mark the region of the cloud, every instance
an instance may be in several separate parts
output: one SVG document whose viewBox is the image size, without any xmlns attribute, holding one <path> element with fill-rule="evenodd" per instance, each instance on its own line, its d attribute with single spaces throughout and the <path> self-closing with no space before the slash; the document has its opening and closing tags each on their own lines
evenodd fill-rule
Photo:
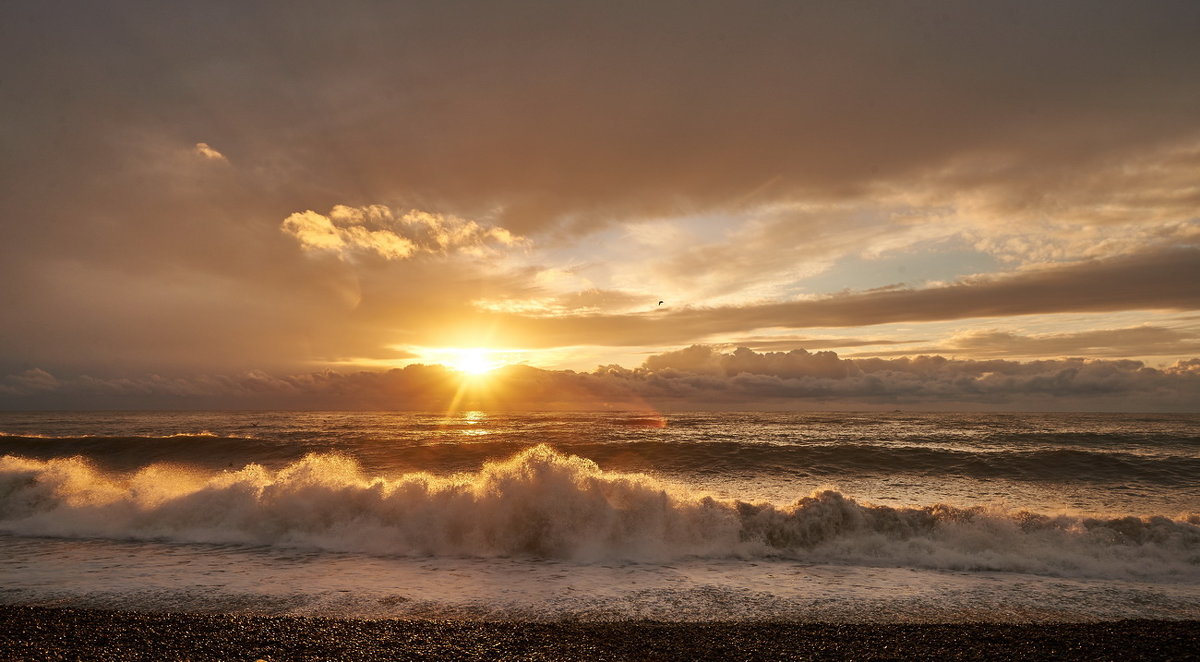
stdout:
<svg viewBox="0 0 1200 662">
<path fill-rule="evenodd" d="M 890 359 L 844 359 L 831 352 L 755 352 L 744 347 L 725 354 L 707 345 L 650 356 L 642 367 L 631 369 L 609 364 L 588 372 L 542 370 L 525 366 L 510 366 L 491 373 L 486 384 L 464 388 L 458 374 L 440 366 L 417 365 L 381 372 L 319 372 L 280 377 L 256 370 L 232 376 L 167 377 L 58 379 L 43 370 L 5 378 L 0 393 L 0 408 L 20 409 L 80 406 L 189 408 L 374 409 L 445 410 L 456 402 L 463 408 L 510 409 L 704 409 L 842 407 L 992 408 L 1037 410 L 1196 411 L 1200 402 L 1200 359 L 1190 359 L 1158 371 L 1137 361 L 1074 359 L 1023 362 L 1003 360 L 957 360 L 936 356 Z"/>
<path fill-rule="evenodd" d="M 194 152 L 205 159 L 214 160 L 227 161 L 226 157 L 221 153 L 214 149 L 204 142 L 200 142 L 195 144 Z"/>
<path fill-rule="evenodd" d="M 1106 188 L 1119 165 L 1197 137 L 1194 27 L 1200 20 L 1194 3 L 1059 2 L 1018 7 L 1002 2 L 864 7 L 855 3 L 762 2 L 736 8 L 716 1 L 615 7 L 605 2 L 546 3 L 517 0 L 463 11 L 452 5 L 393 6 L 353 1 L 297 13 L 288 3 L 269 3 L 260 11 L 221 11 L 202 5 L 178 12 L 117 2 L 66 17 L 48 8 L 19 8 L 5 42 L 10 84 L 22 101 L 11 110 L 40 132 L 56 130 L 43 111 L 54 103 L 67 116 L 92 116 L 88 124 L 147 121 L 146 115 L 172 117 L 194 135 L 222 135 L 222 144 L 267 163 L 291 163 L 303 185 L 360 200 L 417 199 L 448 203 L 467 218 L 501 207 L 501 224 L 522 234 L 565 221 L 578 228 L 685 208 L 740 207 L 747 201 L 857 199 L 880 185 L 957 190 L 977 189 L 1026 209 L 1074 203 L 1096 189 L 1155 208 L 1169 197 L 1178 159 L 1152 158 L 1158 165 L 1119 180 L 1129 187 Z M 99 79 L 83 96 L 60 96 L 58 88 Z M 116 34 L 127 47 L 119 51 L 103 48 Z M 67 68 L 62 62 L 86 60 L 89 67 Z"/>
<path fill-rule="evenodd" d="M 722 344 L 737 347 L 744 347 L 758 351 L 802 349 L 835 349 L 870 346 L 884 346 L 914 344 L 928 341 L 920 339 L 863 338 L 813 337 L 780 335 L 782 336 L 740 336 L 736 339 Z M 911 354 L 923 350 L 899 350 L 897 354 Z"/>
<path fill-rule="evenodd" d="M 979 330 L 964 332 L 951 337 L 948 343 L 949 351 L 957 351 L 975 356 L 1080 356 L 1097 357 L 1141 355 L 1145 356 L 1162 355 L 1200 354 L 1200 336 L 1195 333 L 1148 325 L 1118 329 L 1105 329 L 1071 333 L 1047 333 L 1026 335 L 1009 331 Z"/>
<path fill-rule="evenodd" d="M 151 375 L 105 379 L 85 376 L 48 383 L 42 379 L 28 380 L 24 374 L 5 377 L 0 395 L 0 408 L 91 407 L 213 408 L 234 405 L 253 408 L 309 409 L 313 408 L 444 411 L 454 403 L 467 408 L 645 408 L 642 397 L 620 382 L 567 371 L 545 371 L 523 366 L 510 366 L 492 375 L 487 388 L 464 391 L 460 375 L 440 365 L 412 365 L 402 369 L 342 373 L 331 370 L 278 377 L 258 369 L 233 375 L 202 375 L 184 378 Z"/>
<path fill-rule="evenodd" d="M 1076 359 L 1025 362 L 998 360 L 957 360 L 936 356 L 890 359 L 842 359 L 832 352 L 810 353 L 804 350 L 759 353 L 743 348 L 725 354 L 707 346 L 696 346 L 648 358 L 642 370 L 632 372 L 647 385 L 653 385 L 653 392 L 643 392 L 650 399 L 684 400 L 721 407 L 721 402 L 768 402 L 817 400 L 832 403 L 851 401 L 880 404 L 891 402 L 937 407 L 956 403 L 1023 408 L 1068 408 L 1084 406 L 1117 408 L 1158 407 L 1188 411 L 1197 409 L 1193 400 L 1200 392 L 1196 360 L 1182 361 L 1163 371 L 1145 367 L 1141 362 Z"/>
<path fill-rule="evenodd" d="M 700 374 L 711 374 L 734 376 L 743 373 L 772 375 L 782 377 L 804 377 L 845 378 L 852 364 L 842 360 L 834 352 L 823 351 L 813 354 L 801 349 L 784 353 L 778 352 L 758 353 L 742 346 L 728 354 L 720 353 L 710 346 L 694 345 L 688 348 L 649 357 L 645 362 L 645 368 L 652 371 L 675 370 Z"/>
<path fill-rule="evenodd" d="M 898 199 L 916 207 L 944 207 L 950 203 L 961 215 L 985 219 L 990 226 L 1016 223 L 1027 228 L 1051 226 L 1072 227 L 1084 230 L 1091 236 L 1074 238 L 1082 244 L 1107 239 L 1092 255 L 1113 254 L 1108 244 L 1119 244 L 1137 232 L 1181 234 L 1195 238 L 1197 217 L 1195 211 L 1200 201 L 1200 187 L 1195 184 L 1200 174 L 1200 131 L 1194 130 L 1174 141 L 1147 144 L 1119 158 L 1098 159 L 1085 168 L 1056 174 L 1052 180 L 1024 181 L 1014 170 L 1022 168 L 1011 155 L 988 163 L 950 165 L 926 178 L 927 185 L 894 192 Z M 1136 218 L 1142 228 L 1130 224 Z M 1056 237 L 1066 243 L 1072 238 Z"/>
<path fill-rule="evenodd" d="M 453 216 L 415 210 L 399 213 L 383 205 L 356 207 L 337 205 L 326 216 L 310 210 L 291 214 L 280 225 L 283 232 L 294 237 L 305 250 L 332 253 L 342 259 L 349 259 L 356 255 L 373 253 L 385 259 L 403 260 L 419 253 L 446 255 L 454 253 L 480 256 L 489 252 L 492 246 L 512 246 L 522 242 L 521 238 L 500 227 L 485 227 L 473 221 Z"/>
<path fill-rule="evenodd" d="M 591 288 L 584 290 L 550 296 L 523 298 L 484 299 L 473 301 L 472 305 L 481 310 L 503 313 L 513 313 L 541 317 L 589 314 L 605 312 L 628 312 L 653 309 L 657 304 L 653 297 L 631 292 Z"/>
<path fill-rule="evenodd" d="M 550 345 L 590 344 L 607 345 L 664 345 L 698 341 L 716 334 L 728 334 L 768 328 L 810 328 L 849 327 L 901 322 L 917 322 L 1070 312 L 1097 312 L 1131 310 L 1194 310 L 1200 307 L 1200 248 L 1183 247 L 1150 253 L 1077 263 L 998 276 L 975 277 L 948 285 L 914 289 L 884 289 L 860 293 L 846 293 L 797 301 L 702 308 L 682 307 L 636 315 L 587 315 L 550 318 L 534 318 L 512 315 L 491 317 L 488 322 L 504 333 Z"/>
<path fill-rule="evenodd" d="M 0 23 L 0 74 L 9 101 L 0 110 L 0 281 L 21 285 L 0 289 L 0 371 L 191 374 L 259 368 L 287 375 L 345 357 L 375 357 L 386 347 L 493 336 L 505 346 L 674 346 L 778 329 L 1091 311 L 1195 309 L 1200 156 L 1199 5 L 1194 2 L 923 3 L 899 5 L 776 2 L 546 3 L 535 0 L 489 3 L 466 12 L 456 3 L 382 3 L 352 0 L 325 7 L 268 1 L 253 10 L 195 2 L 182 7 L 115 0 L 64 9 L 52 3 L 17 3 Z M 970 248 L 1019 273 L 968 279 L 978 261 L 918 280 L 887 273 L 874 282 L 838 282 L 837 267 L 929 247 Z M 865 290 L 897 281 L 907 286 L 888 293 Z M 549 284 L 537 272 L 579 276 Z"/>
<path fill-rule="evenodd" d="M 53 391 L 59 388 L 61 384 L 56 378 L 47 371 L 37 368 L 31 368 L 20 373 L 7 375 L 0 382 L 0 395 L 22 395 L 34 393 Z"/>
</svg>

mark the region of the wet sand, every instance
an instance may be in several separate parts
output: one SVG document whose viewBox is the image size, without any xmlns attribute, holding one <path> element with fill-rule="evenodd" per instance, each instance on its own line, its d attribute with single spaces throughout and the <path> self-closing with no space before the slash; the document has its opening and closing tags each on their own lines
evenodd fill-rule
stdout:
<svg viewBox="0 0 1200 662">
<path fill-rule="evenodd" d="M 343 619 L 215 614 L 152 613 L 9 606 L 0 608 L 0 658 L 18 660 L 444 660 L 877 660 L 902 659 L 983 660 L 1194 660 L 1200 648 L 1200 621 L 1158 621 L 1136 620 L 1096 623 L 982 624 L 667 623 L 638 621 L 604 622 L 505 622 Z"/>
</svg>

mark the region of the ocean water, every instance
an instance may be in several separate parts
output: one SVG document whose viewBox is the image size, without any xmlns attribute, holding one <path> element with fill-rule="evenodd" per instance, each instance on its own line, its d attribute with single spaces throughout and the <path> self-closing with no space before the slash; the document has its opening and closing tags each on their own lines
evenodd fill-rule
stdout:
<svg viewBox="0 0 1200 662">
<path fill-rule="evenodd" d="M 489 619 L 648 618 L 664 620 L 993 621 L 1200 618 L 1200 415 L 812 413 L 363 413 L 227 412 L 81 413 L 0 413 L 0 603 L 161 610 Z"/>
</svg>

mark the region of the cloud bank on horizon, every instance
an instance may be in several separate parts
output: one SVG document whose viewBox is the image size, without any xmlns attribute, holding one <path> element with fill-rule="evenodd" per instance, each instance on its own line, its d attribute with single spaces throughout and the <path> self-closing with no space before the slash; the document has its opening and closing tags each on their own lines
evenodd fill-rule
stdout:
<svg viewBox="0 0 1200 662">
<path fill-rule="evenodd" d="M 202 2 L 188 7 L 124 0 L 108 3 L 7 3 L 0 21 L 0 407 L 171 401 L 172 388 L 201 402 L 294 386 L 296 407 L 309 401 L 354 404 L 321 384 L 376 401 L 373 388 L 413 389 L 417 367 L 389 373 L 440 347 L 495 347 L 519 352 L 563 393 L 618 385 L 642 400 L 883 403 L 887 398 L 1031 407 L 1043 382 L 1065 384 L 1059 401 L 1123 409 L 1121 397 L 1182 406 L 1200 353 L 1200 4 L 1165 1 L 907 2 Z M 667 365 L 664 358 L 695 344 L 719 356 L 791 356 L 790 350 L 836 350 L 839 376 Z M 943 360 L 945 368 L 916 373 L 899 367 Z"/>
<path fill-rule="evenodd" d="M 417 364 L 387 371 L 319 372 L 282 377 L 252 370 L 235 376 L 145 377 L 105 379 L 86 377 L 62 379 L 36 368 L 0 380 L 0 401 L 22 404 L 26 409 L 98 407 L 129 408 L 132 403 L 164 408 L 348 409 L 441 411 L 462 410 L 563 410 L 811 409 L 832 408 L 887 409 L 898 407 L 983 410 L 992 409 L 1082 410 L 1133 407 L 1145 411 L 1191 411 L 1200 395 L 1200 359 L 1183 360 L 1163 369 L 1150 368 L 1137 361 L 1075 359 L 1030 361 L 948 359 L 940 356 L 845 359 L 830 351 L 757 352 L 744 347 L 725 353 L 710 346 L 698 345 L 649 357 L 641 367 L 601 366 L 589 372 L 546 370 L 516 364 L 498 369 L 485 380 L 471 381 L 445 366 Z"/>
</svg>

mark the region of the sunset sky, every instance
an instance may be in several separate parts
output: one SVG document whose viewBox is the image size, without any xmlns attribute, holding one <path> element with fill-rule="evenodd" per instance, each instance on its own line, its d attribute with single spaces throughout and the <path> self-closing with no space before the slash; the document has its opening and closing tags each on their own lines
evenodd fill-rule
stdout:
<svg viewBox="0 0 1200 662">
<path fill-rule="evenodd" d="M 1200 3 L 1194 2 L 689 2 L 5 2 L 0 20 L 0 407 L 420 406 L 432 363 L 459 368 L 525 365 L 500 372 L 520 403 L 726 407 L 919 406 L 1200 410 Z"/>
</svg>

